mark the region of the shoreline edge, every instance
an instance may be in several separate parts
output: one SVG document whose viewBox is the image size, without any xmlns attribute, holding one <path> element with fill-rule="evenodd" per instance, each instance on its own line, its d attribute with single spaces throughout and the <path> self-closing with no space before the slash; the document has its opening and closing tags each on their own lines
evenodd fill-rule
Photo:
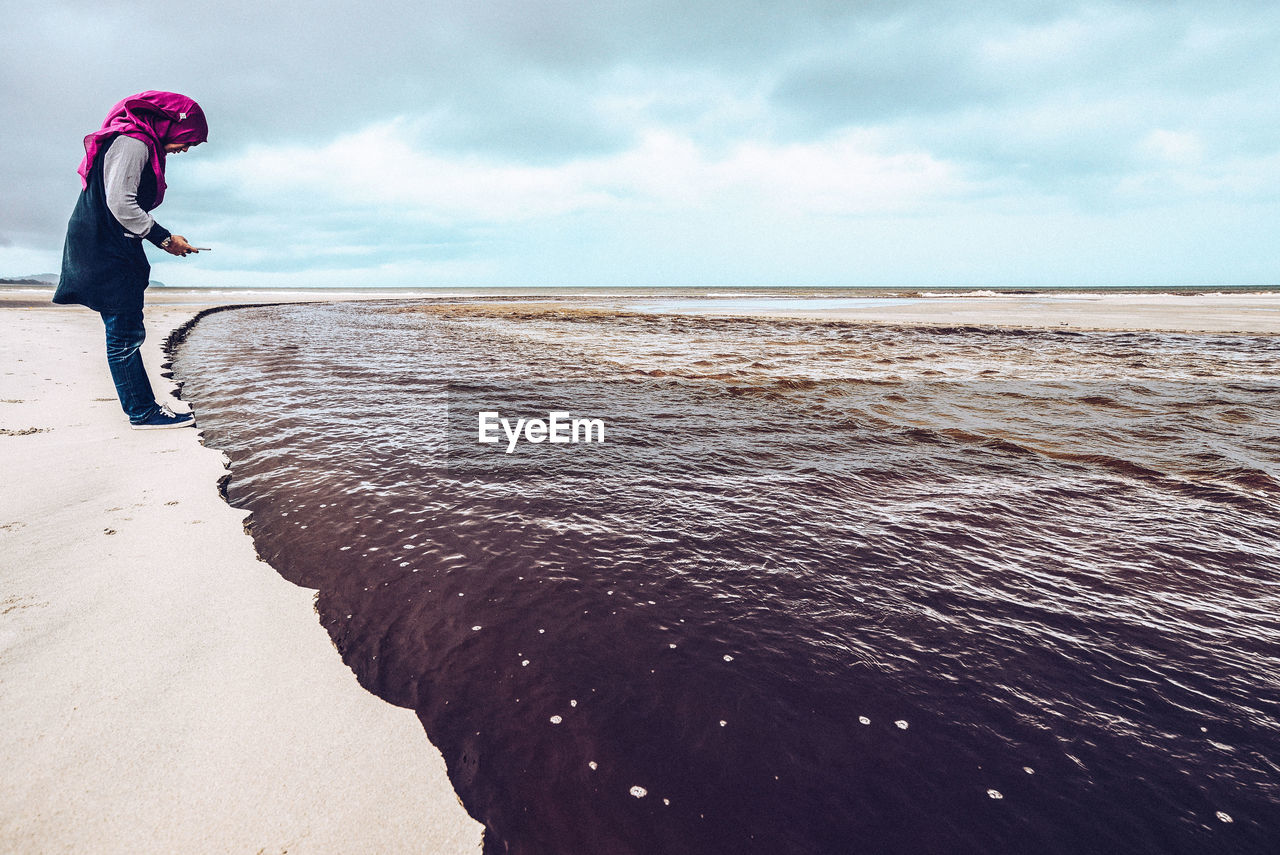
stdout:
<svg viewBox="0 0 1280 855">
<path fill-rule="evenodd" d="M 243 525 L 247 512 L 229 507 L 218 492 L 226 471 L 222 452 L 201 445 L 199 430 L 131 431 L 119 408 L 102 351 L 101 320 L 80 307 L 10 307 L 0 301 L 0 350 L 5 368 L 0 387 L 0 463 L 6 488 L 0 497 L 0 738 L 7 769 L 0 787 L 0 848 L 13 852 L 260 851 L 316 852 L 393 851 L 480 853 L 483 827 L 466 814 L 447 776 L 444 762 L 412 711 L 392 706 L 361 688 L 315 616 L 312 590 L 294 586 L 261 561 Z M 148 305 L 144 362 L 161 399 L 175 390 L 163 344 L 200 312 L 222 304 L 215 299 L 201 305 Z"/>
</svg>

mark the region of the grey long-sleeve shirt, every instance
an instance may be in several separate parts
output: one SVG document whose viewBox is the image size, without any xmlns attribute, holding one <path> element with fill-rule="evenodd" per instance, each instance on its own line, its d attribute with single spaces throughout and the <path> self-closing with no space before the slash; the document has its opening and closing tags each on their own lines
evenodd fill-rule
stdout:
<svg viewBox="0 0 1280 855">
<path fill-rule="evenodd" d="M 104 156 L 103 173 L 107 208 L 131 237 L 148 239 L 157 246 L 170 235 L 169 231 L 156 223 L 153 217 L 139 205 L 137 197 L 139 187 L 144 171 L 150 168 L 150 151 L 145 143 L 132 137 L 121 135 L 112 141 Z"/>
</svg>

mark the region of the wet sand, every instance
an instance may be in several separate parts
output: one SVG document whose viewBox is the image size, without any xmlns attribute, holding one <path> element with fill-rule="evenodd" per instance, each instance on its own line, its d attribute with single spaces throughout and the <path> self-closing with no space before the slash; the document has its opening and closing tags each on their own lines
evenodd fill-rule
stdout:
<svg viewBox="0 0 1280 855">
<path fill-rule="evenodd" d="M 197 430 L 131 431 L 121 413 L 103 357 L 101 320 L 80 307 L 16 307 L 38 301 L 28 289 L 8 289 L 0 304 L 0 722 L 0 755 L 6 759 L 0 786 L 0 850 L 7 852 L 479 852 L 482 828 L 465 814 L 446 776 L 444 764 L 411 711 L 390 705 L 361 689 L 316 619 L 312 591 L 287 583 L 257 558 L 238 511 L 225 504 L 216 487 L 225 470 L 220 453 L 200 446 Z M 161 375 L 161 346 L 169 331 L 209 304 L 148 306 L 144 358 L 158 394 L 172 387 Z"/>
</svg>

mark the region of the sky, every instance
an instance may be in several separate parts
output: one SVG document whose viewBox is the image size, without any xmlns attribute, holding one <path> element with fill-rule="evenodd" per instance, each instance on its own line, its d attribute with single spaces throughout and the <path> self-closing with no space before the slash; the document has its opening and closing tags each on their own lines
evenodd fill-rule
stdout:
<svg viewBox="0 0 1280 855">
<path fill-rule="evenodd" d="M 1280 282 L 1280 5 L 1271 0 L 1121 2 L 856 0 L 480 0 L 362 4 L 296 0 L 157 3 L 0 0 L 0 277 L 57 271 L 68 217 L 77 197 L 83 140 L 122 97 L 148 88 L 179 91 L 201 102 L 211 126 L 209 143 L 170 158 L 160 224 L 213 251 L 182 260 L 152 252 L 153 278 L 187 286 L 780 286 L 1257 285 Z"/>
</svg>

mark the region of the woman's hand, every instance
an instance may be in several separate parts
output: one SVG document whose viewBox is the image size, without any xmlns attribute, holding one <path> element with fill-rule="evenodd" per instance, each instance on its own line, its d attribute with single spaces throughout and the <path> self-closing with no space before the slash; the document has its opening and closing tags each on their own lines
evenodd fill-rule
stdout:
<svg viewBox="0 0 1280 855">
<path fill-rule="evenodd" d="M 196 248 L 189 244 L 185 237 L 181 235 L 173 234 L 164 248 L 166 252 L 178 256 L 185 256 L 189 254 L 199 252 Z"/>
</svg>

